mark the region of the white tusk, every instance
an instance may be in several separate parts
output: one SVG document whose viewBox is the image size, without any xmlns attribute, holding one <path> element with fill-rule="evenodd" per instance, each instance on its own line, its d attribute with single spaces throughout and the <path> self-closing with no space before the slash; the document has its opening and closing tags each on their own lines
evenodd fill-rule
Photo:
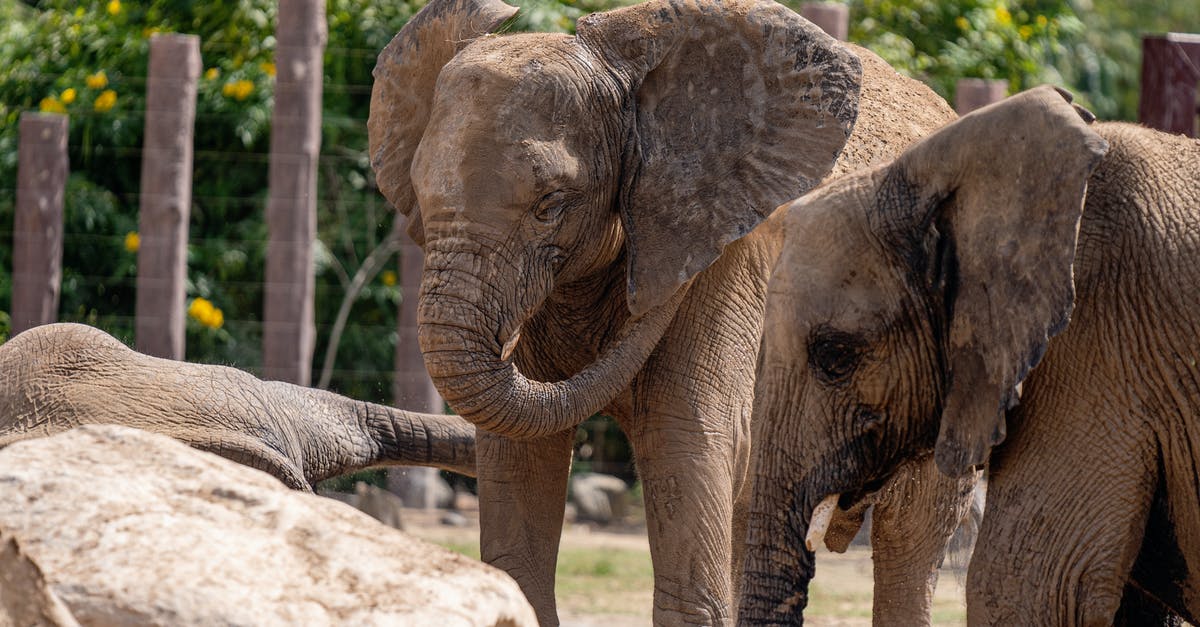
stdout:
<svg viewBox="0 0 1200 627">
<path fill-rule="evenodd" d="M 521 332 L 520 328 L 518 328 L 505 343 L 502 349 L 500 357 L 502 361 L 508 361 L 515 349 L 520 338 Z"/>
<path fill-rule="evenodd" d="M 813 510 L 805 541 L 806 546 L 809 551 L 814 551 L 822 543 L 831 522 L 832 516 L 837 506 L 839 495 L 835 494 L 825 497 Z"/>
</svg>

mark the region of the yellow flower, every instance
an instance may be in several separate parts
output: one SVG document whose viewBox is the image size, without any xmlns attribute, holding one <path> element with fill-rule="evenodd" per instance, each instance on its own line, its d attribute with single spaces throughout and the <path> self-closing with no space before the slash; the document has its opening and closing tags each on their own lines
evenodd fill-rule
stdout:
<svg viewBox="0 0 1200 627">
<path fill-rule="evenodd" d="M 102 92 L 94 101 L 94 110 L 101 113 L 109 111 L 115 106 L 117 99 L 117 93 L 110 89 Z"/>
<path fill-rule="evenodd" d="M 220 71 L 217 67 L 213 67 L 207 69 L 204 74 L 205 80 L 213 80 L 217 79 L 220 75 Z"/>
<path fill-rule="evenodd" d="M 1036 23 L 1038 27 L 1042 28 L 1046 27 L 1048 23 L 1048 19 L 1043 15 L 1038 15 L 1036 18 Z"/>
<path fill-rule="evenodd" d="M 107 86 L 108 82 L 105 72 L 103 70 L 89 75 L 85 78 L 85 82 L 88 88 L 95 89 L 102 89 Z"/>
<path fill-rule="evenodd" d="M 380 278 L 382 283 L 387 286 L 392 286 L 396 285 L 397 281 L 397 276 L 395 272 L 391 270 L 388 270 L 381 273 Z"/>
<path fill-rule="evenodd" d="M 73 88 L 69 88 L 60 93 L 60 99 L 62 103 L 68 105 L 74 102 L 76 98 L 77 94 L 76 90 Z"/>
<path fill-rule="evenodd" d="M 39 104 L 39 111 L 46 113 L 56 113 L 60 114 L 65 113 L 65 108 L 61 102 L 54 96 L 50 96 L 42 99 Z"/>
<path fill-rule="evenodd" d="M 1028 40 L 1032 36 L 1033 30 L 1031 26 L 1027 25 L 1023 25 L 1018 28 L 1019 37 L 1024 40 Z"/>
<path fill-rule="evenodd" d="M 85 11 L 83 7 L 77 7 L 74 12 L 74 16 L 78 18 L 79 17 L 83 17 L 85 13 Z"/>
<path fill-rule="evenodd" d="M 126 251 L 133 253 L 139 252 L 140 244 L 140 235 L 135 231 L 131 231 L 126 234 L 124 240 L 124 247 Z"/>
<path fill-rule="evenodd" d="M 960 16 L 955 19 L 955 23 L 960 30 L 966 31 L 970 29 L 970 23 L 964 16 Z"/>
<path fill-rule="evenodd" d="M 189 306 L 188 311 L 188 315 L 203 325 L 213 329 L 217 329 L 223 326 L 224 319 L 222 310 L 216 307 L 208 300 L 202 297 L 196 297 Z"/>
<path fill-rule="evenodd" d="M 122 6 L 120 0 L 110 0 L 106 6 L 106 10 L 110 15 L 114 16 L 118 15 L 121 11 Z"/>
<path fill-rule="evenodd" d="M 276 74 L 276 65 L 272 62 L 264 62 L 260 64 L 260 69 L 265 73 L 270 76 L 274 77 Z"/>
<path fill-rule="evenodd" d="M 1011 14 L 1007 8 L 1003 6 L 998 6 L 995 11 L 996 18 L 998 23 L 1004 26 L 1012 25 L 1012 18 Z"/>
<path fill-rule="evenodd" d="M 245 100 L 253 92 L 254 86 L 254 82 L 243 79 L 237 81 L 226 83 L 222 89 L 222 94 L 226 97 L 234 98 L 239 101 Z"/>
</svg>

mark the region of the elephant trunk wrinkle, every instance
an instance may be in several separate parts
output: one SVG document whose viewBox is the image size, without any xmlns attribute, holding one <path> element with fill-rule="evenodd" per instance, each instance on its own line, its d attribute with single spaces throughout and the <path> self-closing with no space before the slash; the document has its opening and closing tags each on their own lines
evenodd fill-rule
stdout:
<svg viewBox="0 0 1200 627">
<path fill-rule="evenodd" d="M 365 428 L 379 447 L 371 465 L 388 464 L 415 464 L 440 468 L 471 476 L 475 475 L 475 427 L 457 416 L 406 411 L 367 403 L 362 403 L 362 412 Z"/>
<path fill-rule="evenodd" d="M 445 308 L 444 303 L 463 303 L 464 298 L 431 291 L 423 286 L 418 312 L 418 337 L 428 370 L 437 388 L 455 411 L 480 428 L 509 437 L 524 439 L 542 437 L 572 428 L 602 408 L 627 387 L 661 339 L 687 291 L 686 286 L 680 289 L 670 301 L 638 319 L 628 322 L 616 340 L 592 363 L 568 379 L 556 382 L 530 380 L 505 356 L 507 343 L 516 344 L 522 320 L 514 321 L 512 334 L 501 344 L 501 334 L 492 334 L 491 329 L 506 329 L 505 316 L 491 321 L 474 305 L 478 327 L 470 330 L 472 321 L 453 318 L 468 308 Z"/>
<path fill-rule="evenodd" d="M 808 603 L 808 585 L 815 572 L 815 555 L 801 543 L 813 509 L 816 490 L 798 489 L 787 476 L 769 476 L 759 475 L 748 526 L 746 555 L 743 572 L 742 597 L 739 609 L 739 624 L 749 625 L 770 624 L 803 624 L 803 610 Z M 787 503 L 787 507 L 777 508 L 779 503 Z"/>
</svg>

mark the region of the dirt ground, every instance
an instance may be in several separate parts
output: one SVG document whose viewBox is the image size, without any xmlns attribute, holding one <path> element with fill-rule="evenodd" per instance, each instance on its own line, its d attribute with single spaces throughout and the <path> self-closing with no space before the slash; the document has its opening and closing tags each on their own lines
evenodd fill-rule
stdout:
<svg viewBox="0 0 1200 627">
<path fill-rule="evenodd" d="M 562 537 L 556 587 L 560 617 L 564 627 L 641 627 L 650 625 L 653 585 L 648 543 L 644 530 L 635 527 L 616 531 L 579 524 L 567 524 Z M 818 553 L 817 576 L 812 584 L 805 624 L 817 626 L 857 627 L 871 625 L 871 568 L 869 547 L 852 547 L 846 554 Z M 466 524 L 462 526 L 446 526 L 439 521 L 444 512 L 405 509 L 403 515 L 406 531 L 415 536 L 478 558 L 478 521 L 476 512 L 465 512 Z M 935 625 L 965 625 L 963 573 L 943 569 L 935 595 L 933 615 Z"/>
</svg>

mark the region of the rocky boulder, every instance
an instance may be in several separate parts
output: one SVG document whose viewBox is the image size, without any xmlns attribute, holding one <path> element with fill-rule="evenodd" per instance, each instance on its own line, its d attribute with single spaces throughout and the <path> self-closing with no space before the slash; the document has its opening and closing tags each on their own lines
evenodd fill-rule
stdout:
<svg viewBox="0 0 1200 627">
<path fill-rule="evenodd" d="M 408 536 L 334 500 L 291 491 L 269 475 L 185 446 L 164 436 L 108 425 L 83 427 L 55 436 L 16 443 L 0 451 L 0 588 L 0 623 L 36 623 L 107 625 L 307 625 L 436 624 L 440 626 L 536 625 L 535 615 L 513 580 L 499 570 Z M 9 582 L 21 581 L 30 591 L 9 590 Z"/>
<path fill-rule="evenodd" d="M 608 524 L 623 519 L 628 509 L 628 486 L 620 479 L 614 476 L 597 473 L 580 472 L 572 476 L 569 488 L 569 497 L 577 507 L 576 520 Z"/>
</svg>

